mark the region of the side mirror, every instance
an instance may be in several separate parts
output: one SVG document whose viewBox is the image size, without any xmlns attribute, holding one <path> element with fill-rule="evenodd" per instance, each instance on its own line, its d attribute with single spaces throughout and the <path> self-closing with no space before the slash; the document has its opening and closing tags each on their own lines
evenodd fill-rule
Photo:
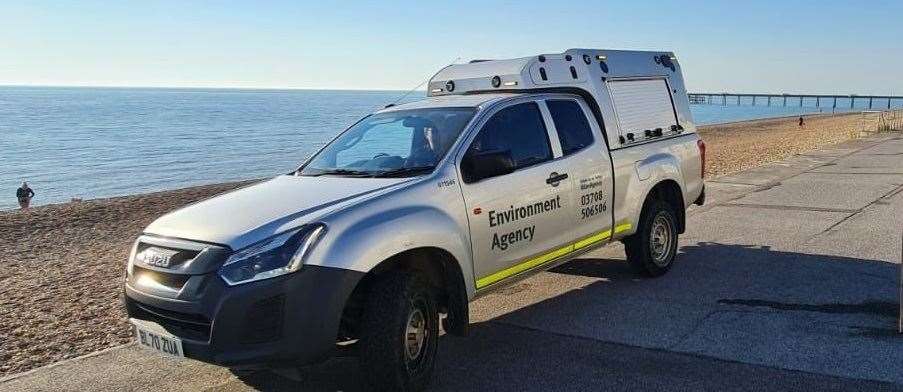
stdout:
<svg viewBox="0 0 903 392">
<path fill-rule="evenodd" d="M 494 151 L 476 152 L 468 152 L 462 160 L 462 167 L 463 179 L 465 183 L 472 183 L 484 179 L 511 173 L 515 170 L 515 165 L 514 160 L 509 150 L 492 150 Z"/>
</svg>

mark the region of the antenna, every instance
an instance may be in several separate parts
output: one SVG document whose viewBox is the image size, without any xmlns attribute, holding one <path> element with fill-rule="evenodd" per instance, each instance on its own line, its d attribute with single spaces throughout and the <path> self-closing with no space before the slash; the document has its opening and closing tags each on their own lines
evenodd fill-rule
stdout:
<svg viewBox="0 0 903 392">
<path fill-rule="evenodd" d="M 444 69 L 456 63 L 461 57 L 457 57 L 447 65 L 436 72 L 431 76 L 407 92 L 397 99 L 389 104 L 385 106 L 385 108 L 389 107 L 394 106 L 413 92 L 428 82 L 440 72 Z"/>
</svg>

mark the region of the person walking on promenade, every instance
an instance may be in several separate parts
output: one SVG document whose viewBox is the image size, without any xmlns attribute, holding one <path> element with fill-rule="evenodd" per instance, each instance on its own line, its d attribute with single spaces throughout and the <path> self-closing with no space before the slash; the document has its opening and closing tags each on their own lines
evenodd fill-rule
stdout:
<svg viewBox="0 0 903 392">
<path fill-rule="evenodd" d="M 16 190 L 16 196 L 21 209 L 28 209 L 30 205 L 31 199 L 34 197 L 35 193 L 28 185 L 27 182 L 23 182 L 22 186 Z"/>
</svg>

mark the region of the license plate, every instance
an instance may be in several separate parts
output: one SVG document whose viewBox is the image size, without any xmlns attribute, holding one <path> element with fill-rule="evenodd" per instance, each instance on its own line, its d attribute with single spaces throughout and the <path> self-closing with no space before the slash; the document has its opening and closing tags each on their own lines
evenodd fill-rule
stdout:
<svg viewBox="0 0 903 392">
<path fill-rule="evenodd" d="M 144 347 L 155 351 L 161 353 L 166 356 L 184 358 L 184 353 L 182 347 L 182 343 L 180 339 L 168 333 L 158 324 L 132 319 L 131 321 L 136 330 L 136 340 L 138 344 Z"/>
</svg>

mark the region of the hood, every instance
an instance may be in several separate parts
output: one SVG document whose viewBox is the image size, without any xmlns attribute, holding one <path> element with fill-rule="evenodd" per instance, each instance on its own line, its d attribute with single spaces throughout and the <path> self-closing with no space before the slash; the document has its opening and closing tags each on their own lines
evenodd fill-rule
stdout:
<svg viewBox="0 0 903 392">
<path fill-rule="evenodd" d="M 285 230 L 293 228 L 284 226 L 306 216 L 342 202 L 348 201 L 380 190 L 407 180 L 407 178 L 389 178 L 385 179 L 334 177 L 309 177 L 285 175 L 236 190 L 181 208 L 158 218 L 145 229 L 144 233 L 226 245 L 237 250 Z"/>
</svg>

